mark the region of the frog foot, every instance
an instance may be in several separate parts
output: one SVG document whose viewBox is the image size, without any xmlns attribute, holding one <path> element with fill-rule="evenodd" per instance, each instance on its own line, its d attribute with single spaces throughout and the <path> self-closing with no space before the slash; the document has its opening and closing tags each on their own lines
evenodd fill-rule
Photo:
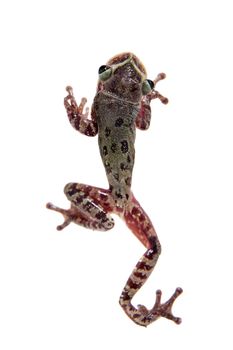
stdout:
<svg viewBox="0 0 233 350">
<path fill-rule="evenodd" d="M 49 203 L 46 204 L 46 208 L 60 213 L 62 214 L 64 218 L 64 222 L 60 225 L 57 226 L 57 230 L 59 231 L 63 229 L 70 224 L 73 220 L 71 209 L 66 210 L 58 207 L 49 202 Z"/>
<path fill-rule="evenodd" d="M 156 300 L 154 305 L 152 309 L 148 310 L 145 306 L 141 305 L 138 305 L 138 311 L 139 311 L 141 315 L 141 319 L 140 324 L 141 325 L 147 326 L 148 325 L 159 318 L 159 317 L 163 317 L 173 321 L 177 324 L 179 324 L 182 322 L 182 318 L 176 317 L 172 314 L 172 307 L 174 302 L 179 295 L 183 292 L 182 288 L 177 288 L 173 294 L 168 301 L 162 304 L 161 303 L 161 296 L 162 294 L 161 290 L 157 290 L 156 293 Z"/>
</svg>

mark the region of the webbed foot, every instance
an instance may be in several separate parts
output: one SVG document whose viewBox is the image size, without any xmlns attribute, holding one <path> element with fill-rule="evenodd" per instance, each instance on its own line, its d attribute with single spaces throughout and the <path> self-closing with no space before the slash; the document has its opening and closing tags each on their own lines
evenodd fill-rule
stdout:
<svg viewBox="0 0 233 350">
<path fill-rule="evenodd" d="M 141 315 L 140 320 L 140 324 L 146 326 L 158 319 L 159 317 L 163 317 L 173 321 L 177 324 L 179 324 L 182 322 L 182 318 L 176 317 L 172 314 L 172 308 L 173 304 L 176 299 L 183 291 L 181 288 L 177 288 L 173 294 L 167 302 L 163 303 L 161 303 L 161 298 L 162 294 L 161 290 L 157 290 L 156 293 L 156 300 L 154 305 L 152 309 L 148 310 L 145 306 L 141 305 L 138 305 L 138 311 Z"/>
<path fill-rule="evenodd" d="M 132 305 L 126 292 L 121 294 L 120 303 L 124 310 L 131 320 L 137 324 L 145 327 L 149 325 L 158 319 L 158 318 L 163 317 L 173 321 L 177 324 L 179 324 L 182 322 L 181 318 L 175 317 L 172 313 L 172 307 L 174 302 L 177 298 L 183 291 L 181 288 L 177 288 L 171 297 L 165 303 L 161 303 L 161 296 L 162 294 L 161 290 L 157 290 L 155 303 L 152 309 L 148 310 L 145 306 L 139 304 L 137 308 Z"/>
<path fill-rule="evenodd" d="M 46 204 L 46 208 L 60 213 L 62 214 L 64 218 L 64 222 L 60 225 L 57 226 L 57 230 L 61 231 L 63 229 L 71 223 L 74 219 L 72 215 L 71 209 L 66 210 L 58 207 L 49 202 L 49 203 Z"/>
</svg>

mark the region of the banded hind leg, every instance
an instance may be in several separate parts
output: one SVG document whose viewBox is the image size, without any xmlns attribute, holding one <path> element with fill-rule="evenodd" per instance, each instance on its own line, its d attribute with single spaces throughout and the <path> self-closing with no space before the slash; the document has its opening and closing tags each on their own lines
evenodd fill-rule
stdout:
<svg viewBox="0 0 233 350">
<path fill-rule="evenodd" d="M 112 207 L 111 198 L 109 190 L 105 190 L 100 188 L 95 187 L 77 183 L 70 183 L 65 186 L 64 191 L 68 199 L 71 203 L 70 209 L 63 209 L 56 206 L 51 203 L 49 203 L 45 206 L 49 209 L 53 210 L 62 214 L 64 218 L 63 224 L 57 226 L 57 230 L 62 230 L 72 222 L 82 226 L 88 228 L 95 230 L 104 231 L 111 229 L 114 225 L 114 220 L 109 214 L 109 212 L 112 212 Z"/>
<path fill-rule="evenodd" d="M 161 295 L 162 293 L 159 289 L 156 293 L 156 298 L 154 306 L 149 311 L 144 305 L 138 305 L 137 308 L 132 305 L 132 299 L 137 292 L 143 285 L 150 275 L 155 266 L 161 251 L 161 247 L 157 235 L 149 218 L 133 196 L 131 208 L 124 213 L 124 218 L 128 226 L 137 237 L 145 246 L 147 250 L 136 265 L 123 290 L 119 300 L 120 304 L 128 316 L 137 324 L 142 326 L 146 326 L 158 319 L 160 317 L 164 317 L 173 321 L 178 324 L 181 323 L 181 319 L 172 315 L 172 306 L 175 300 L 182 292 L 182 288 L 177 288 L 174 293 L 168 301 L 164 303 L 161 303 Z"/>
</svg>

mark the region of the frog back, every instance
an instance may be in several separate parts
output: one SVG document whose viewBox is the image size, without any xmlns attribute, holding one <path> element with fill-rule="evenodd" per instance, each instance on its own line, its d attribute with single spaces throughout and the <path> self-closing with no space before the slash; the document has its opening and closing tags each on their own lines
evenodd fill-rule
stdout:
<svg viewBox="0 0 233 350">
<path fill-rule="evenodd" d="M 129 199 L 131 191 L 130 192 L 135 153 L 134 145 L 135 141 L 135 120 L 139 110 L 139 106 L 120 99 L 116 97 L 107 95 L 101 92 L 96 95 L 94 100 L 93 109 L 98 126 L 98 132 L 99 136 L 98 140 L 101 157 L 103 162 L 111 191 L 116 203 L 120 206 L 124 206 L 124 203 Z"/>
</svg>

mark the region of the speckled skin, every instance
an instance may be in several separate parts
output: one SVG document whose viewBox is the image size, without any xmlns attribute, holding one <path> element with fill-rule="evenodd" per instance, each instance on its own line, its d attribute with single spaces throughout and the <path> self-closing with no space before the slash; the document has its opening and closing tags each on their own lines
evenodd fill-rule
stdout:
<svg viewBox="0 0 233 350">
<path fill-rule="evenodd" d="M 99 149 L 109 183 L 109 189 L 103 189 L 92 186 L 76 183 L 70 183 L 66 185 L 64 191 L 71 204 L 70 209 L 62 209 L 48 202 L 47 207 L 62 214 L 65 219 L 64 224 L 57 226 L 58 231 L 62 229 L 72 222 L 91 229 L 105 231 L 111 229 L 114 225 L 114 221 L 110 214 L 114 213 L 120 216 L 131 230 L 147 249 L 145 253 L 136 265 L 127 282 L 120 297 L 120 304 L 128 316 L 138 325 L 146 326 L 161 317 L 165 317 L 179 324 L 181 319 L 172 315 L 171 309 L 174 301 L 183 290 L 179 287 L 167 302 L 161 303 L 161 291 L 157 291 L 155 305 L 149 310 L 140 304 L 137 308 L 132 304 L 132 298 L 145 282 L 151 273 L 157 261 L 161 251 L 161 247 L 155 230 L 148 216 L 144 211 L 134 196 L 131 190 L 131 184 L 135 153 L 134 145 L 136 128 L 144 130 L 149 128 L 151 115 L 150 103 L 152 99 L 158 98 L 165 104 L 168 100 L 153 89 L 158 81 L 165 78 L 165 74 L 160 73 L 155 80 L 148 85 L 145 68 L 136 56 L 131 53 L 124 53 L 114 57 L 108 61 L 106 66 L 100 68 L 100 77 L 91 112 L 91 119 L 88 119 L 88 110 L 83 114 L 83 109 L 87 99 L 82 99 L 80 105 L 76 103 L 71 86 L 67 88 L 68 94 L 64 102 L 70 122 L 75 129 L 88 136 L 95 136 L 98 132 Z"/>
<path fill-rule="evenodd" d="M 96 118 L 99 129 L 99 146 L 101 155 L 106 172 L 109 184 L 112 191 L 112 196 L 118 208 L 123 208 L 127 206 L 131 192 L 130 188 L 134 163 L 135 152 L 134 148 L 135 136 L 135 122 L 139 109 L 137 105 L 132 104 L 119 100 L 114 101 L 114 97 L 106 95 L 100 92 L 95 98 L 94 103 L 94 107 L 96 114 Z"/>
</svg>

